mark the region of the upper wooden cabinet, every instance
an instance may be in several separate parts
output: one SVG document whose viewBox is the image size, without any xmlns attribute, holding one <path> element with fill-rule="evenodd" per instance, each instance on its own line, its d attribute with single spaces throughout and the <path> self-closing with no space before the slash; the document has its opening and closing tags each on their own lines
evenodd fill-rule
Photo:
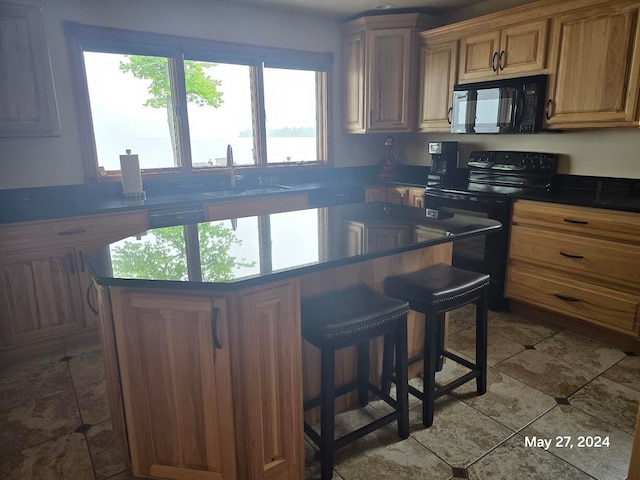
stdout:
<svg viewBox="0 0 640 480">
<path fill-rule="evenodd" d="M 638 28 L 638 14 L 640 6 L 638 2 L 618 1 L 596 7 L 568 13 L 556 17 L 553 22 L 552 53 L 552 65 L 549 86 L 546 124 L 550 128 L 580 128 L 602 126 L 623 126 L 638 125 L 638 101 L 640 58 L 640 36 Z"/>
<path fill-rule="evenodd" d="M 419 118 L 418 131 L 423 132 L 441 131 L 446 132 L 450 131 L 450 116 L 452 108 L 452 99 L 453 89 L 457 76 L 458 40 L 452 40 L 443 42 L 433 41 L 427 36 L 421 34 L 419 79 L 420 83 Z"/>
<path fill-rule="evenodd" d="M 544 19 L 510 26 L 496 31 L 484 32 L 463 37 L 460 41 L 459 83 L 463 83 L 495 78 L 496 75 L 507 76 L 542 74 L 546 71 L 548 20 Z"/>
<path fill-rule="evenodd" d="M 46 136 L 59 135 L 60 129 L 49 55 L 45 37 L 41 8 L 42 0 L 0 0 L 0 76 L 0 137 L 33 136 Z"/>
<path fill-rule="evenodd" d="M 343 121 L 345 131 L 352 133 L 381 132 L 409 132 L 415 130 L 415 98 L 417 90 L 416 68 L 417 62 L 417 32 L 436 25 L 434 18 L 421 14 L 401 14 L 373 17 L 364 17 L 342 25 L 344 81 L 343 85 L 344 101 Z"/>
</svg>

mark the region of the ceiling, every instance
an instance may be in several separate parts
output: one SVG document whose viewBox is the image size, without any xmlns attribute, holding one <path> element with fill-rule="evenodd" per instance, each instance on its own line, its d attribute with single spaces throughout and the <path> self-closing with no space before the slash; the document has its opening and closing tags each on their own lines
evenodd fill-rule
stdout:
<svg viewBox="0 0 640 480">
<path fill-rule="evenodd" d="M 456 10 L 481 4 L 487 4 L 487 8 L 483 8 L 487 13 L 531 2 L 532 0 L 392 0 L 230 0 L 234 2 L 269 7 L 283 8 L 316 14 L 342 20 L 354 18 L 365 14 L 397 13 L 406 11 L 426 13 L 434 15 L 447 15 Z"/>
</svg>

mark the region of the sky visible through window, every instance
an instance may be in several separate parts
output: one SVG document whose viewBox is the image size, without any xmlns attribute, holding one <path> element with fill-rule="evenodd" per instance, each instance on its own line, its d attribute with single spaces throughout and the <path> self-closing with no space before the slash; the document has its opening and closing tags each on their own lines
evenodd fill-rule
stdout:
<svg viewBox="0 0 640 480">
<path fill-rule="evenodd" d="M 84 56 L 98 159 L 98 164 L 106 170 L 119 170 L 119 156 L 129 149 L 140 158 L 141 168 L 165 168 L 175 166 L 167 110 L 143 105 L 149 97 L 148 88 L 151 80 L 139 79 L 120 69 L 121 62 L 126 62 L 126 55 L 85 51 Z M 218 107 L 188 105 L 188 112 L 193 164 L 195 168 L 224 164 L 227 144 L 232 144 L 236 165 L 250 165 L 254 163 L 249 66 L 212 63 L 205 71 L 211 78 L 220 80 L 221 84 L 218 88 L 223 94 L 223 103 Z M 268 162 L 317 161 L 316 132 L 316 87 L 315 72 L 277 69 L 265 69 L 265 92 Z"/>
</svg>

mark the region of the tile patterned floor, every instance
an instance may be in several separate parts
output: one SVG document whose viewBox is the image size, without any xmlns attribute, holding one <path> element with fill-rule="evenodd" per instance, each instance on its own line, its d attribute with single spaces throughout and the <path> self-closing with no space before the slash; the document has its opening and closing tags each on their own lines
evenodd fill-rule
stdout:
<svg viewBox="0 0 640 480">
<path fill-rule="evenodd" d="M 487 394 L 478 397 L 473 382 L 438 400 L 434 425 L 426 430 L 422 425 L 420 403 L 412 398 L 409 439 L 400 442 L 393 424 L 379 430 L 336 453 L 335 480 L 421 479 L 438 480 L 460 479 L 489 480 L 529 479 L 534 480 L 623 480 L 626 476 L 637 409 L 640 398 L 640 359 L 584 337 L 508 313 L 491 313 L 489 323 L 489 373 Z M 133 478 L 122 460 L 111 426 L 101 354 L 97 344 L 81 344 L 0 368 L 0 478 L 10 480 L 128 480 Z M 454 313 L 449 332 L 449 347 L 462 356 L 473 359 L 473 308 L 464 308 Z M 373 401 L 366 408 L 338 415 L 336 426 L 337 434 L 347 432 L 389 411 L 382 401 Z M 305 440 L 306 479 L 320 479 L 316 448 Z M 465 368 L 448 361 L 436 380 L 441 384 L 466 372 Z M 608 447 L 578 447 L 580 436 L 608 438 Z M 551 441 L 549 448 L 528 446 L 526 441 L 534 437 Z M 556 446 L 556 437 L 569 438 L 574 448 Z M 420 378 L 411 381 L 421 388 Z"/>
</svg>

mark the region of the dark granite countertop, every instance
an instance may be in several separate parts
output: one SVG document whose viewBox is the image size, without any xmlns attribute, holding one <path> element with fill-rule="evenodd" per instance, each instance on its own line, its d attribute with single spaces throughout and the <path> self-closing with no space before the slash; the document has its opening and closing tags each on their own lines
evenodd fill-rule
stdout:
<svg viewBox="0 0 640 480">
<path fill-rule="evenodd" d="M 571 205 L 626 211 L 640 213 L 640 179 L 626 179 L 567 175 L 558 175 L 552 192 L 538 193 L 525 192 L 516 196 L 518 198 Z"/>
<path fill-rule="evenodd" d="M 398 253 L 499 230 L 502 226 L 497 221 L 462 215 L 440 220 L 427 219 L 423 209 L 382 203 L 360 203 L 346 205 L 307 209 L 275 214 L 159 228 L 114 243 L 90 255 L 90 263 L 97 282 L 103 285 L 152 288 L 233 290 Z M 397 227 L 406 231 L 404 244 L 362 254 L 362 248 L 347 244 L 347 230 L 355 224 L 361 227 L 374 226 Z M 417 229 L 427 241 L 417 242 L 414 233 Z"/>
</svg>

